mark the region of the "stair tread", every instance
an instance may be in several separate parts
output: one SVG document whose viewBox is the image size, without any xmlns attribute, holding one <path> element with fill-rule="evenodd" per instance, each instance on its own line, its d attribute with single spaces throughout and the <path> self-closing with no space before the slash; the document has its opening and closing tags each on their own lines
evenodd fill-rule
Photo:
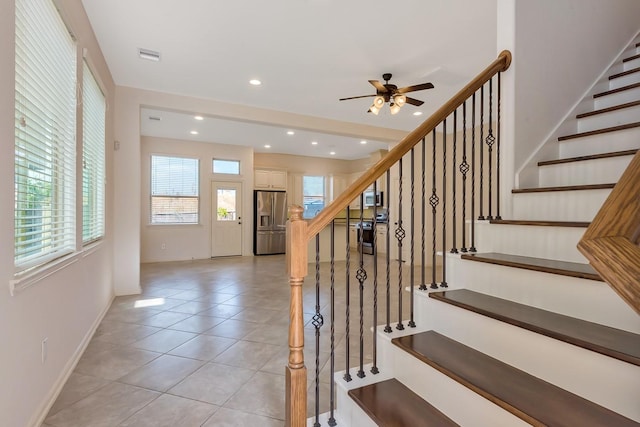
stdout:
<svg viewBox="0 0 640 427">
<path fill-rule="evenodd" d="M 565 191 L 584 190 L 607 189 L 611 189 L 615 187 L 615 183 L 608 183 L 606 184 L 599 184 L 579 185 L 563 186 L 545 187 L 541 187 L 518 189 L 512 189 L 512 193 L 516 194 L 519 193 L 547 192 L 554 191 Z"/>
<path fill-rule="evenodd" d="M 582 156 L 560 159 L 545 161 L 538 162 L 538 166 L 546 166 L 567 163 L 607 158 L 623 156 L 631 156 L 637 153 L 638 149 L 628 150 L 620 151 L 598 154 Z M 636 103 L 640 106 L 640 100 Z"/>
<path fill-rule="evenodd" d="M 575 117 L 578 119 L 584 118 L 607 113 L 633 107 L 640 105 L 640 100 L 638 101 L 634 101 L 621 104 L 610 107 L 599 109 L 592 111 L 579 114 Z M 640 71 L 640 67 L 638 70 Z"/>
<path fill-rule="evenodd" d="M 430 293 L 429 297 L 523 328 L 556 339 L 581 347 L 636 365 L 640 366 L 640 335 L 537 308 L 491 296 L 468 290 L 456 290 Z"/>
<path fill-rule="evenodd" d="M 380 426 L 406 427 L 435 426 L 459 426 L 430 404 L 424 400 L 396 379 L 391 379 L 351 390 L 347 394 Z"/>
<path fill-rule="evenodd" d="M 637 423 L 623 416 L 533 376 L 433 331 L 421 333 L 392 339 L 392 343 L 489 400 L 527 422 L 534 425 L 557 426 L 637 426 Z"/>
<path fill-rule="evenodd" d="M 621 77 L 636 73 L 636 72 L 640 72 L 640 67 L 636 67 L 638 68 L 635 68 L 625 71 L 609 76 L 609 80 L 613 80 Z"/>
<path fill-rule="evenodd" d="M 531 257 L 498 253 L 478 253 L 476 254 L 465 254 L 461 256 L 462 259 L 524 269 L 586 279 L 599 281 L 603 281 L 596 271 L 589 264 L 585 264 Z"/>
<path fill-rule="evenodd" d="M 593 95 L 593 98 L 597 98 L 605 96 L 630 90 L 640 87 L 640 83 L 635 83 L 633 84 L 614 89 L 598 93 Z"/>
<path fill-rule="evenodd" d="M 572 227 L 585 228 L 589 226 L 590 222 L 563 221 L 532 220 L 505 220 L 503 219 L 499 220 L 490 220 L 490 224 L 517 225 L 540 226 Z"/>
<path fill-rule="evenodd" d="M 636 55 L 631 56 L 624 59 L 623 58 L 623 63 L 626 62 L 634 60 L 640 58 L 640 54 L 636 54 Z"/>
<path fill-rule="evenodd" d="M 568 135 L 562 136 L 558 138 L 558 141 L 562 141 L 584 137 L 619 131 L 633 128 L 640 127 L 640 121 L 631 123 L 605 128 L 584 132 Z"/>
</svg>

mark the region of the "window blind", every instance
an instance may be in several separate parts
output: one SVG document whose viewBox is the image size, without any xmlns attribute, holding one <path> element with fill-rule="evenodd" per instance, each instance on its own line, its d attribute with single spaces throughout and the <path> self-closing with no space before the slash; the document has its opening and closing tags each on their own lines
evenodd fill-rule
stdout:
<svg viewBox="0 0 640 427">
<path fill-rule="evenodd" d="M 191 158 L 173 157 L 153 155 L 151 159 L 151 204 L 150 208 L 152 224 L 189 224 L 198 223 L 199 216 L 199 166 L 198 159 Z"/>
<path fill-rule="evenodd" d="M 88 243 L 104 237 L 105 213 L 104 215 L 105 175 L 105 119 L 106 109 L 105 98 L 95 78 L 85 61 L 83 68 L 83 170 L 82 231 L 83 243 Z"/>
<path fill-rule="evenodd" d="M 17 273 L 59 257 L 75 250 L 75 162 L 76 156 L 75 141 L 76 119 L 76 50 L 75 43 L 51 0 L 16 0 L 15 87 L 15 206 L 14 221 L 15 227 L 14 260 Z"/>
</svg>

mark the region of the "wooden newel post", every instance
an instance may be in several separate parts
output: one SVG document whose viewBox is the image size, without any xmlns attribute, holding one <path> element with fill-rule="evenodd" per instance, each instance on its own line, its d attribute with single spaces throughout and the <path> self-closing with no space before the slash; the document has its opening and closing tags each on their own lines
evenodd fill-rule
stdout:
<svg viewBox="0 0 640 427">
<path fill-rule="evenodd" d="M 307 370 L 304 364 L 304 338 L 303 297 L 302 286 L 308 271 L 307 250 L 308 252 L 307 223 L 302 218 L 303 207 L 292 205 L 289 209 L 289 220 L 287 224 L 287 237 L 286 260 L 290 285 L 290 319 L 288 336 L 289 350 L 288 364 L 286 368 L 286 427 L 306 427 L 307 395 Z"/>
</svg>

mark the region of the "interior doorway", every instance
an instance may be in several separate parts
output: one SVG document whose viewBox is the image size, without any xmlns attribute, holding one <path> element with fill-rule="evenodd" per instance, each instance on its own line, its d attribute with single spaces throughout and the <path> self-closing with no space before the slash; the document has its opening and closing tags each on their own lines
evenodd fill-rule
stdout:
<svg viewBox="0 0 640 427">
<path fill-rule="evenodd" d="M 238 182 L 223 182 L 213 181 L 211 189 L 212 212 L 211 219 L 211 257 L 232 256 L 242 255 L 243 230 L 242 223 L 242 183 Z"/>
</svg>

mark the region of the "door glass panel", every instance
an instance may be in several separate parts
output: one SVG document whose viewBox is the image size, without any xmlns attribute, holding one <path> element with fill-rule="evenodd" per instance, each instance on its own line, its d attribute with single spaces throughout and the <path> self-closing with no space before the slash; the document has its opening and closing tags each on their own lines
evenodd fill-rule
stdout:
<svg viewBox="0 0 640 427">
<path fill-rule="evenodd" d="M 237 218 L 236 202 L 237 194 L 237 189 L 222 189 L 218 188 L 217 191 L 217 221 L 235 221 Z"/>
</svg>

